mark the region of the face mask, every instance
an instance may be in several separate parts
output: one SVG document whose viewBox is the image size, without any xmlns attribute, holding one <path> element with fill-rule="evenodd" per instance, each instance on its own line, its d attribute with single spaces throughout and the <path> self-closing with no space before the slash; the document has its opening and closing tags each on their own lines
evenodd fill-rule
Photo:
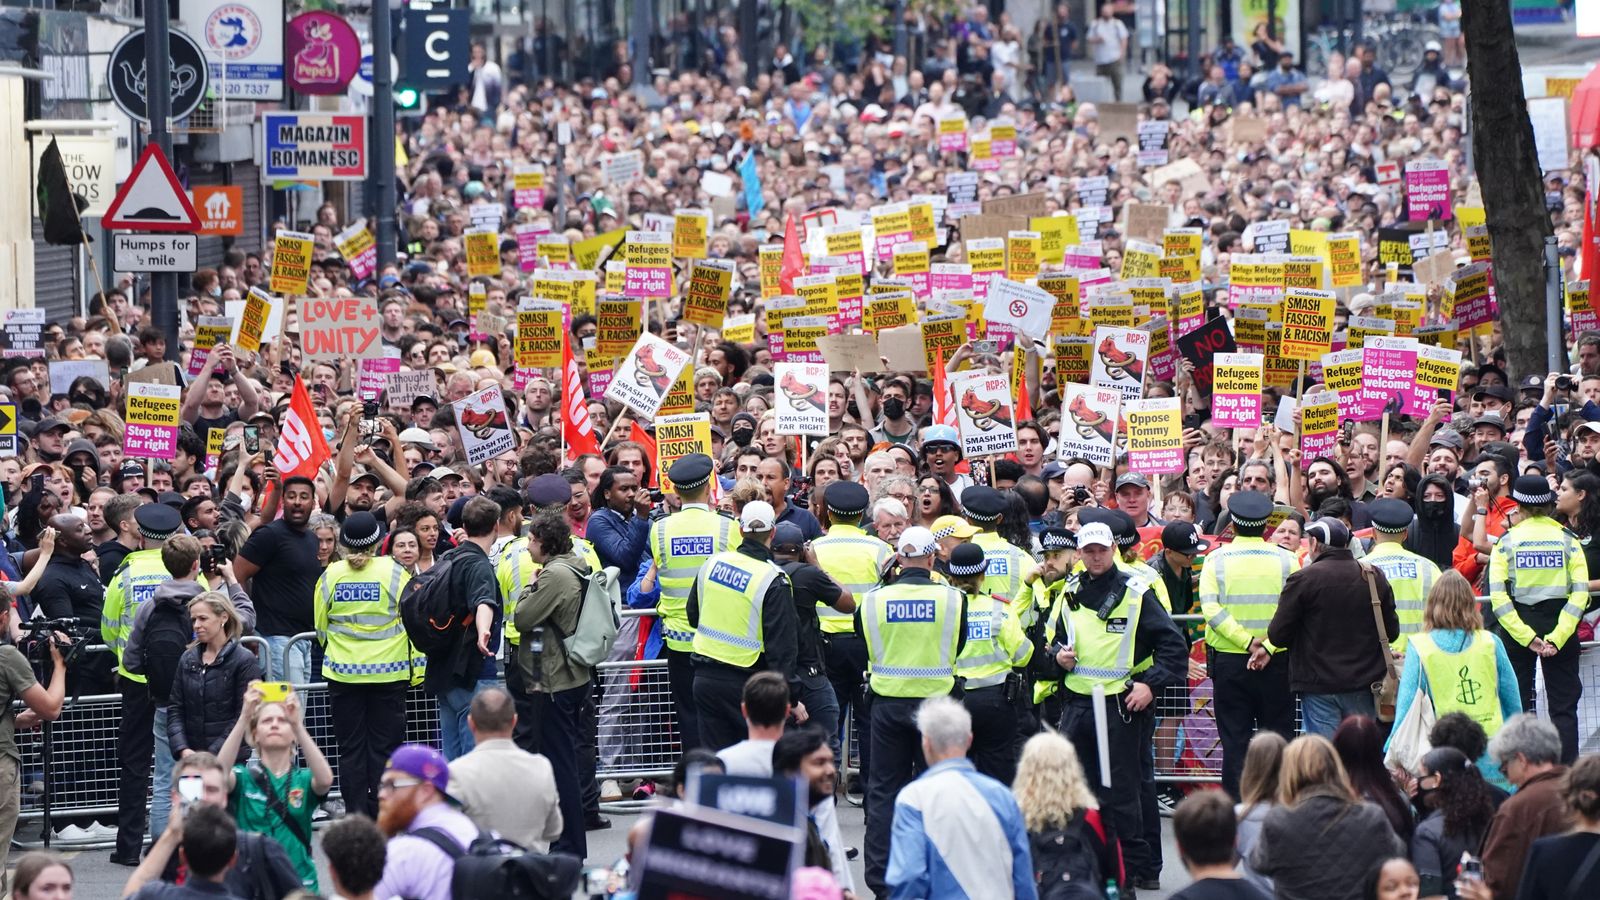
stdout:
<svg viewBox="0 0 1600 900">
<path fill-rule="evenodd" d="M 898 420 L 902 418 L 905 412 L 904 401 L 896 397 L 892 397 L 884 400 L 882 404 L 884 413 L 887 418 L 894 420 Z"/>
<path fill-rule="evenodd" d="M 753 429 L 743 428 L 736 428 L 732 430 L 732 437 L 734 442 L 741 447 L 749 445 L 753 436 Z"/>
<path fill-rule="evenodd" d="M 1437 788 L 1429 789 L 1418 785 L 1415 795 L 1412 798 L 1412 802 L 1418 813 L 1419 820 L 1429 814 L 1432 808 L 1428 798 L 1437 791 Z"/>
<path fill-rule="evenodd" d="M 334 430 L 329 428 L 324 428 L 322 431 L 324 436 L 327 441 L 332 442 L 334 439 Z"/>
<path fill-rule="evenodd" d="M 1421 513 L 1424 518 L 1439 520 L 1443 520 L 1449 517 L 1452 505 L 1449 501 L 1422 501 L 1421 506 Z"/>
</svg>

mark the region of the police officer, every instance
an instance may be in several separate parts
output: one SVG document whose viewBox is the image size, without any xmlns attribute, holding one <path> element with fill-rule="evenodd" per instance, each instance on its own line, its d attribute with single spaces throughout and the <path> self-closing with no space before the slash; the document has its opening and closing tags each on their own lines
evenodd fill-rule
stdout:
<svg viewBox="0 0 1600 900">
<path fill-rule="evenodd" d="M 1491 553 L 1489 581 L 1491 605 L 1522 695 L 1524 709 L 1533 709 L 1535 662 L 1542 668 L 1550 718 L 1561 736 L 1563 763 L 1575 760 L 1578 750 L 1576 707 L 1582 691 L 1578 668 L 1580 648 L 1574 634 L 1589 600 L 1587 563 L 1579 540 L 1550 517 L 1557 497 L 1543 476 L 1523 475 L 1513 482 L 1512 498 L 1518 505 L 1520 521 L 1503 535 Z"/>
<path fill-rule="evenodd" d="M 937 546 L 932 532 L 917 525 L 904 530 L 898 542 L 899 573 L 892 582 L 867 593 L 855 615 L 856 633 L 866 641 L 869 666 L 870 751 L 873 761 L 866 788 L 865 878 L 869 887 L 880 897 L 887 895 L 885 873 L 889 855 L 894 803 L 899 792 L 925 766 L 915 716 L 918 705 L 928 697 L 949 695 L 957 689 L 955 666 L 966 639 L 964 598 L 959 590 L 933 581 L 930 576 Z"/>
<path fill-rule="evenodd" d="M 1080 527 L 1076 543 L 1084 569 L 1068 574 L 1065 585 L 1050 613 L 1053 639 L 1038 668 L 1041 677 L 1060 681 L 1064 706 L 1059 728 L 1074 744 L 1100 800 L 1102 810 L 1121 839 L 1127 870 L 1137 879 L 1147 878 L 1153 864 L 1142 824 L 1140 793 L 1140 728 L 1133 717 L 1149 709 L 1161 691 L 1184 680 L 1187 670 L 1185 641 L 1146 577 L 1117 565 L 1113 534 L 1108 524 L 1097 522 Z M 1104 783 L 1098 750 L 1095 689 L 1104 691 L 1110 783 Z M 1142 671 L 1136 671 L 1135 662 L 1147 656 L 1154 662 Z"/>
<path fill-rule="evenodd" d="M 152 596 L 157 586 L 173 578 L 161 559 L 161 546 L 183 526 L 178 511 L 162 503 L 139 506 L 134 513 L 140 547 L 127 555 L 112 576 L 106 591 L 100 633 L 116 659 L 118 682 L 124 700 L 119 725 L 120 774 L 118 790 L 118 835 L 111 862 L 132 867 L 138 865 L 147 819 L 147 807 L 154 751 L 153 725 L 154 705 L 148 690 L 146 677 L 129 672 L 121 662 L 138 607 Z"/>
<path fill-rule="evenodd" d="M 990 561 L 977 543 L 964 543 L 952 549 L 947 569 L 952 584 L 964 594 L 966 605 L 966 642 L 956 663 L 956 676 L 963 680 L 963 703 L 973 718 L 973 741 L 968 754 L 979 771 L 1009 785 L 1015 774 L 1018 750 L 1017 717 L 1022 682 L 1014 668 L 1028 665 L 1033 649 L 1014 610 L 983 589 Z"/>
<path fill-rule="evenodd" d="M 1078 564 L 1076 533 L 1063 528 L 1053 526 L 1042 529 L 1039 535 L 1042 556 L 1032 587 L 1044 613 L 1027 635 L 1035 647 L 1030 673 L 1037 672 L 1045 649 L 1056 641 L 1055 629 L 1058 624 L 1050 615 L 1066 585 L 1066 578 Z M 1061 710 L 1060 683 L 1058 679 L 1033 679 L 1032 696 L 1040 722 L 1059 722 Z"/>
<path fill-rule="evenodd" d="M 1033 601 L 1030 582 L 1037 566 L 1029 552 L 1011 543 L 997 533 L 996 528 L 1010 506 L 1000 491 L 986 485 L 974 485 L 963 492 L 962 501 L 966 518 L 979 531 L 969 539 L 983 550 L 989 567 L 982 588 L 984 592 L 1007 604 L 1024 628 L 1030 627 L 1040 614 Z"/>
<path fill-rule="evenodd" d="M 1273 730 L 1290 739 L 1295 726 L 1294 698 L 1290 690 L 1287 660 L 1269 659 L 1263 668 L 1250 669 L 1251 655 L 1258 650 L 1272 651 L 1265 638 L 1285 582 L 1300 567 L 1292 552 L 1265 541 L 1262 536 L 1273 507 L 1270 497 L 1253 491 L 1239 491 L 1230 496 L 1227 507 L 1237 537 L 1230 543 L 1210 553 L 1201 572 L 1201 609 L 1207 623 L 1208 670 L 1213 680 L 1215 703 L 1214 712 L 1223 754 L 1222 781 L 1224 789 L 1236 798 L 1239 794 L 1239 779 L 1249 741 L 1257 730 Z"/>
<path fill-rule="evenodd" d="M 693 453 L 675 461 L 667 473 L 683 504 L 680 510 L 652 524 L 649 545 L 660 589 L 658 608 L 673 705 L 679 725 L 680 740 L 685 749 L 706 745 L 705 736 L 699 728 L 693 662 L 695 632 L 685 608 L 698 573 L 710 558 L 734 549 L 733 521 L 712 511 L 707 504 L 713 465 L 709 456 Z M 737 717 L 739 691 L 735 691 L 734 711 Z M 741 719 L 738 731 L 741 739 L 744 731 Z"/>
<path fill-rule="evenodd" d="M 714 554 L 700 570 L 690 588 L 686 606 L 687 621 L 694 630 L 693 647 L 694 681 L 693 692 L 703 745 L 719 751 L 742 740 L 747 732 L 741 709 L 743 686 L 752 674 L 769 669 L 781 673 L 790 685 L 791 701 L 799 695 L 796 667 L 797 622 L 789 579 L 774 562 L 769 548 L 777 517 L 770 503 L 754 500 L 741 511 L 739 525 L 743 539 L 737 550 Z M 804 721 L 804 709 L 797 707 L 797 717 Z"/>
<path fill-rule="evenodd" d="M 427 657 L 410 646 L 400 615 L 398 598 L 411 577 L 393 557 L 373 556 L 382 536 L 382 526 L 370 512 L 352 512 L 341 527 L 338 539 L 341 559 L 332 562 L 317 582 L 313 595 L 315 630 L 323 651 L 323 675 L 327 678 L 330 712 L 339 753 L 341 786 L 348 809 L 375 817 L 378 809 L 377 787 L 387 760 L 405 738 L 407 693 L 410 683 L 420 683 Z"/>
<path fill-rule="evenodd" d="M 773 559 L 790 579 L 797 617 L 797 670 L 800 686 L 799 700 L 806 709 L 808 723 L 823 728 L 838 759 L 840 708 L 827 674 L 823 654 L 818 610 L 823 608 L 852 615 L 857 605 L 854 597 L 821 569 L 806 560 L 815 558 L 807 549 L 802 530 L 794 524 L 785 522 L 777 524 L 772 545 Z"/>
<path fill-rule="evenodd" d="M 880 585 L 882 574 L 894 555 L 893 549 L 885 542 L 866 533 L 861 527 L 861 520 L 869 504 L 869 493 L 862 485 L 841 481 L 827 484 L 824 496 L 831 524 L 826 534 L 811 541 L 811 549 L 818 566 L 850 593 L 858 606 L 867 593 Z M 827 675 L 843 718 L 847 711 L 853 711 L 860 748 L 860 779 L 864 783 L 870 775 L 870 717 L 863 713 L 862 696 L 867 659 L 867 647 L 853 629 L 853 615 L 819 605 L 818 610 Z"/>
<path fill-rule="evenodd" d="M 1428 594 L 1441 574 L 1439 568 L 1431 561 L 1406 549 L 1403 545 L 1415 517 L 1413 509 L 1405 502 L 1391 498 L 1381 498 L 1368 503 L 1368 512 L 1373 524 L 1372 548 L 1364 558 L 1383 572 L 1394 593 L 1395 606 L 1400 632 L 1391 642 L 1394 654 L 1403 656 L 1409 638 L 1421 631 L 1424 610 Z"/>
</svg>

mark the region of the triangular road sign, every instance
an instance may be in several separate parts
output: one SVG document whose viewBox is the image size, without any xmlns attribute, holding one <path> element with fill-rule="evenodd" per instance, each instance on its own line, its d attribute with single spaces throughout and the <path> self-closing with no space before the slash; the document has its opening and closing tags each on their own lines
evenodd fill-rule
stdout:
<svg viewBox="0 0 1600 900">
<path fill-rule="evenodd" d="M 187 194 L 183 189 L 165 155 L 156 144 L 149 144 L 136 162 L 129 178 L 121 187 L 102 219 L 102 228 L 155 232 L 197 232 L 200 228 L 200 220 Z"/>
</svg>

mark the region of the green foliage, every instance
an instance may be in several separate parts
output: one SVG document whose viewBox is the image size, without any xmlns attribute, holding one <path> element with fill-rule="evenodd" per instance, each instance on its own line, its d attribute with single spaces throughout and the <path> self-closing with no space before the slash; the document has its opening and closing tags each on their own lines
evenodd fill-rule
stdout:
<svg viewBox="0 0 1600 900">
<path fill-rule="evenodd" d="M 868 35 L 883 34 L 892 26 L 885 6 L 875 0 L 782 0 L 781 6 L 793 17 L 792 21 L 806 47 L 810 47 L 842 41 L 857 42 L 864 40 Z"/>
</svg>

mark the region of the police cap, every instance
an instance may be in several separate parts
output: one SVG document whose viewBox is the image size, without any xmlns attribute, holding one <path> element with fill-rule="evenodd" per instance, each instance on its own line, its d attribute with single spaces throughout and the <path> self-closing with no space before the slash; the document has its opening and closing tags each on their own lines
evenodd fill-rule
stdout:
<svg viewBox="0 0 1600 900">
<path fill-rule="evenodd" d="M 681 491 L 696 491 L 706 484 L 715 468 L 710 457 L 704 454 L 693 453 L 682 457 L 673 462 L 667 473 L 674 487 Z"/>
<path fill-rule="evenodd" d="M 980 485 L 975 485 L 963 490 L 961 500 L 968 518 L 975 522 L 997 522 L 1006 512 L 1007 504 L 1000 492 L 991 487 Z"/>
<path fill-rule="evenodd" d="M 853 482 L 837 481 L 828 484 L 824 493 L 826 506 L 830 512 L 847 517 L 864 514 L 869 502 L 869 494 L 866 488 Z"/>
<path fill-rule="evenodd" d="M 1267 495 L 1254 491 L 1236 491 L 1228 500 L 1228 513 L 1236 525 L 1247 527 L 1260 527 L 1265 525 L 1272 512 L 1273 506 L 1272 500 Z"/>
<path fill-rule="evenodd" d="M 154 541 L 164 541 L 173 536 L 182 526 L 181 516 L 178 511 L 166 505 L 157 503 L 139 506 L 135 511 L 135 519 L 139 532 L 144 538 Z"/>
<path fill-rule="evenodd" d="M 967 576 L 980 574 L 985 572 L 987 568 L 987 563 L 984 552 L 978 545 L 971 543 L 964 543 L 959 545 L 952 550 L 948 564 L 949 573 L 958 576 Z"/>
<path fill-rule="evenodd" d="M 1405 532 L 1413 522 L 1414 512 L 1410 506 L 1401 500 L 1390 498 L 1381 498 L 1368 503 L 1368 512 L 1376 531 L 1391 534 L 1397 534 Z"/>
</svg>

